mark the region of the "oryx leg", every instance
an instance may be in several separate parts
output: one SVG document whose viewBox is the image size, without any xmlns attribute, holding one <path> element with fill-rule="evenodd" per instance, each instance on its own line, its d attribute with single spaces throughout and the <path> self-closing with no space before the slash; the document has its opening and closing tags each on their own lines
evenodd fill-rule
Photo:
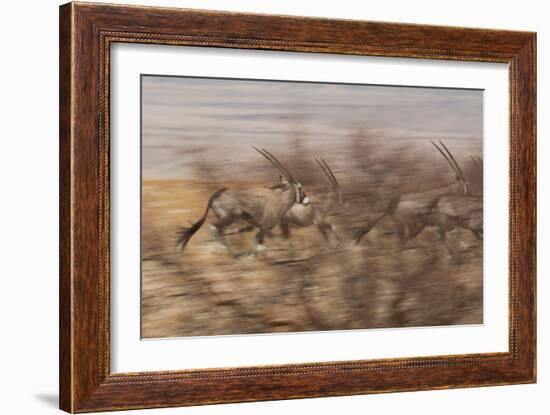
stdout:
<svg viewBox="0 0 550 415">
<path fill-rule="evenodd" d="M 340 242 L 340 241 L 336 233 L 332 224 L 326 223 L 320 223 L 316 225 L 318 229 L 328 243 L 335 246 L 335 247 L 339 246 Z"/>
<path fill-rule="evenodd" d="M 254 231 L 253 230 L 256 228 L 252 225 L 248 225 L 241 227 L 242 228 L 235 230 L 237 231 L 225 233 L 225 235 L 234 235 L 242 233 Z"/>
<path fill-rule="evenodd" d="M 255 237 L 254 255 L 257 256 L 261 256 L 265 250 L 264 240 L 265 236 L 269 233 L 269 230 L 261 228 L 257 233 Z"/>
<path fill-rule="evenodd" d="M 261 229 L 257 233 L 254 238 L 254 246 L 253 250 L 246 251 L 241 253 L 237 255 L 237 258 L 248 256 L 261 256 L 265 248 L 264 243 L 264 239 L 269 230 Z"/>
<path fill-rule="evenodd" d="M 399 239 L 399 244 L 396 248 L 396 251 L 399 252 L 403 250 L 404 250 L 406 242 L 407 237 L 406 234 L 406 227 L 403 223 L 396 222 L 398 239 Z"/>
<path fill-rule="evenodd" d="M 475 238 L 475 242 L 471 242 L 466 245 L 466 252 L 471 253 L 475 255 L 477 255 L 481 253 L 480 248 L 483 244 L 483 236 L 482 229 L 476 228 L 478 227 L 472 228 L 465 228 L 465 230 L 469 231 Z"/>
<path fill-rule="evenodd" d="M 448 242 L 446 235 L 447 233 L 450 229 L 446 227 L 442 226 L 439 226 L 438 230 L 438 234 L 441 241 L 444 245 L 446 249 L 450 256 L 452 262 L 458 263 L 459 261 L 458 255 L 453 251 Z"/>
<path fill-rule="evenodd" d="M 255 255 L 265 250 L 265 246 L 263 245 L 264 239 L 269 230 L 262 228 L 252 216 L 246 213 L 242 213 L 244 214 L 240 217 L 247 222 L 252 229 L 259 228 L 259 230 L 255 236 L 254 241 L 254 250 L 243 252 L 237 256 L 240 257 L 248 255 Z"/>
<path fill-rule="evenodd" d="M 258 246 L 262 247 L 263 245 L 265 236 L 267 232 L 268 231 L 264 229 L 260 229 L 257 233 L 255 237 L 255 241 L 257 248 Z"/>
<path fill-rule="evenodd" d="M 477 240 L 483 240 L 483 232 L 479 230 L 475 229 L 470 229 L 470 230 L 474 236 L 475 236 Z"/>
<path fill-rule="evenodd" d="M 421 223 L 423 224 L 416 224 L 414 227 L 413 231 L 410 235 L 410 237 L 418 247 L 426 253 L 428 254 L 430 253 L 428 249 L 419 241 L 417 237 L 422 233 L 425 228 L 425 224 Z"/>
<path fill-rule="evenodd" d="M 279 226 L 281 230 L 283 238 L 288 239 L 291 235 L 290 228 L 290 224 L 287 222 L 282 222 Z"/>
<path fill-rule="evenodd" d="M 232 251 L 229 246 L 226 242 L 224 238 L 224 230 L 234 222 L 235 222 L 237 218 L 230 216 L 219 218 L 216 222 L 212 223 L 211 227 L 213 230 L 214 236 L 217 242 L 221 244 L 227 251 L 230 256 L 235 257 L 235 255 Z"/>
<path fill-rule="evenodd" d="M 400 224 L 398 233 L 400 241 L 400 250 L 403 251 L 408 249 L 412 249 L 414 247 L 409 247 L 409 243 L 413 242 L 415 246 L 427 252 L 427 248 L 425 247 L 418 241 L 417 236 L 424 230 L 425 226 L 422 224 L 412 223 L 414 224 Z"/>
</svg>

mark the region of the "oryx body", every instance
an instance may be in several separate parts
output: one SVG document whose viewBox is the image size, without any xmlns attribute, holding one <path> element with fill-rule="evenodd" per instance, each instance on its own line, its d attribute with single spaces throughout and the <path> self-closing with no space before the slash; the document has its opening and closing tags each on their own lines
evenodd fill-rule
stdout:
<svg viewBox="0 0 550 415">
<path fill-rule="evenodd" d="M 457 253 L 455 253 L 449 244 L 447 238 L 447 233 L 454 229 L 462 229 L 470 231 L 479 241 L 483 239 L 483 196 L 456 196 L 446 195 L 441 197 L 433 211 L 433 215 L 438 231 L 439 237 L 451 257 L 455 261 L 459 259 Z"/>
<path fill-rule="evenodd" d="M 433 210 L 433 215 L 435 223 L 438 228 L 438 234 L 442 243 L 443 243 L 451 258 L 457 262 L 459 259 L 457 253 L 455 253 L 449 244 L 447 238 L 447 233 L 455 229 L 462 229 L 470 231 L 478 240 L 483 240 L 483 195 L 445 195 L 441 197 Z M 476 172 L 482 174 L 483 172 L 483 159 L 479 156 L 471 156 L 471 160 L 476 168 Z"/>
<path fill-rule="evenodd" d="M 298 189 L 292 184 L 289 183 L 271 188 L 258 188 L 243 190 L 227 190 L 221 193 L 213 200 L 211 208 L 217 218 L 217 222 L 213 226 L 226 226 L 240 219 L 257 228 L 269 230 L 281 223 L 281 220 L 289 209 L 296 203 L 300 204 L 303 199 L 300 189 Z"/>
<path fill-rule="evenodd" d="M 471 231 L 477 239 L 482 239 L 483 231 L 483 196 L 468 196 L 470 197 L 445 195 L 441 197 L 437 205 L 434 210 L 435 219 L 437 224 L 443 229 L 450 230 L 456 228 L 461 228 Z"/>
<path fill-rule="evenodd" d="M 243 190 L 220 189 L 210 197 L 206 208 L 202 217 L 188 228 L 182 228 L 178 234 L 178 243 L 183 249 L 195 233 L 199 230 L 206 220 L 209 212 L 212 211 L 216 217 L 212 224 L 216 238 L 225 245 L 223 238 L 225 229 L 238 220 L 243 220 L 253 227 L 258 229 L 255 239 L 257 249 L 262 249 L 265 234 L 280 223 L 287 211 L 295 204 L 307 204 L 308 200 L 301 185 L 283 165 L 272 155 L 264 149 L 254 148 L 280 170 L 285 176 L 286 182 L 270 188 L 255 188 Z"/>
<path fill-rule="evenodd" d="M 434 215 L 434 210 L 440 201 L 443 195 L 458 196 L 467 196 L 471 194 L 469 184 L 454 157 L 445 145 L 440 140 L 440 146 L 433 142 L 434 147 L 439 151 L 449 164 L 455 173 L 455 181 L 447 185 L 426 191 L 422 192 L 416 192 L 399 195 L 391 199 L 387 206 L 386 210 L 379 216 L 368 224 L 357 231 L 355 235 L 355 240 L 358 244 L 362 238 L 381 220 L 387 216 L 391 217 L 396 224 L 400 241 L 403 244 L 419 235 L 427 226 L 433 225 L 437 225 Z"/>
</svg>

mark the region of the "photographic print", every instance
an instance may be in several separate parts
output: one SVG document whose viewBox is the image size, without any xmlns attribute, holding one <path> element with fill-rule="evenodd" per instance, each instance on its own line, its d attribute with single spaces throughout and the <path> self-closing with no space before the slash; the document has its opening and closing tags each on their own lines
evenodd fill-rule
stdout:
<svg viewBox="0 0 550 415">
<path fill-rule="evenodd" d="M 409 86 L 349 84 L 243 79 L 142 75 L 141 80 L 141 328 L 142 338 L 154 338 L 483 324 L 483 90 Z"/>
<path fill-rule="evenodd" d="M 532 383 L 536 382 L 536 79 L 537 35 L 533 32 L 106 4 L 70 3 L 59 7 L 59 407 L 68 412 L 91 412 Z"/>
</svg>

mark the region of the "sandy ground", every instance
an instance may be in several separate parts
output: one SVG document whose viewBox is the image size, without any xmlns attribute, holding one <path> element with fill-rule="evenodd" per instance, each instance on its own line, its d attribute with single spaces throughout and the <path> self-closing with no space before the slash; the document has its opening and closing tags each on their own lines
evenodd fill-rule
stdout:
<svg viewBox="0 0 550 415">
<path fill-rule="evenodd" d="M 228 256 L 225 247 L 215 240 L 207 223 L 197 232 L 183 252 L 176 246 L 177 227 L 187 226 L 201 216 L 211 193 L 227 184 L 177 180 L 144 180 L 143 184 L 142 221 L 142 336 L 146 338 L 277 332 L 464 324 L 482 324 L 482 244 L 466 231 L 454 231 L 449 234 L 450 244 L 462 253 L 460 263 L 452 263 L 436 236 L 434 229 L 426 229 L 418 239 L 418 243 L 401 249 L 391 218 L 384 219 L 356 246 L 351 237 L 357 227 L 379 214 L 375 209 L 366 209 L 362 195 L 348 185 L 347 208 L 329 217 L 342 243 L 337 248 L 327 243 L 315 227 L 293 228 L 291 238 L 283 239 L 278 228 L 265 241 L 266 249 L 262 257 L 246 256 L 236 259 Z M 244 233 L 225 237 L 234 251 L 244 252 L 251 249 L 254 233 Z M 259 183 L 231 183 L 231 187 L 263 186 Z M 323 197 L 323 188 L 311 192 L 313 200 Z"/>
</svg>

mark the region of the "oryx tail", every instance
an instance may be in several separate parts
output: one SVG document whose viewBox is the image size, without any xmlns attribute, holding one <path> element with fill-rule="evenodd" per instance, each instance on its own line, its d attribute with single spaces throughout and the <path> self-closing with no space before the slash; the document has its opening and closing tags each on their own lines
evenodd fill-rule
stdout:
<svg viewBox="0 0 550 415">
<path fill-rule="evenodd" d="M 177 233 L 178 239 L 178 245 L 180 245 L 182 250 L 184 249 L 186 245 L 194 234 L 199 230 L 207 219 L 208 213 L 211 208 L 213 203 L 227 188 L 223 188 L 213 193 L 209 200 L 206 208 L 202 217 L 196 222 L 187 228 L 181 227 Z"/>
<path fill-rule="evenodd" d="M 378 217 L 357 231 L 354 236 L 355 244 L 358 244 L 365 235 L 372 230 L 373 227 L 381 220 L 388 215 L 394 214 L 393 213 L 399 204 L 400 196 L 395 196 L 397 197 L 392 198 L 389 203 L 385 211 Z"/>
</svg>

